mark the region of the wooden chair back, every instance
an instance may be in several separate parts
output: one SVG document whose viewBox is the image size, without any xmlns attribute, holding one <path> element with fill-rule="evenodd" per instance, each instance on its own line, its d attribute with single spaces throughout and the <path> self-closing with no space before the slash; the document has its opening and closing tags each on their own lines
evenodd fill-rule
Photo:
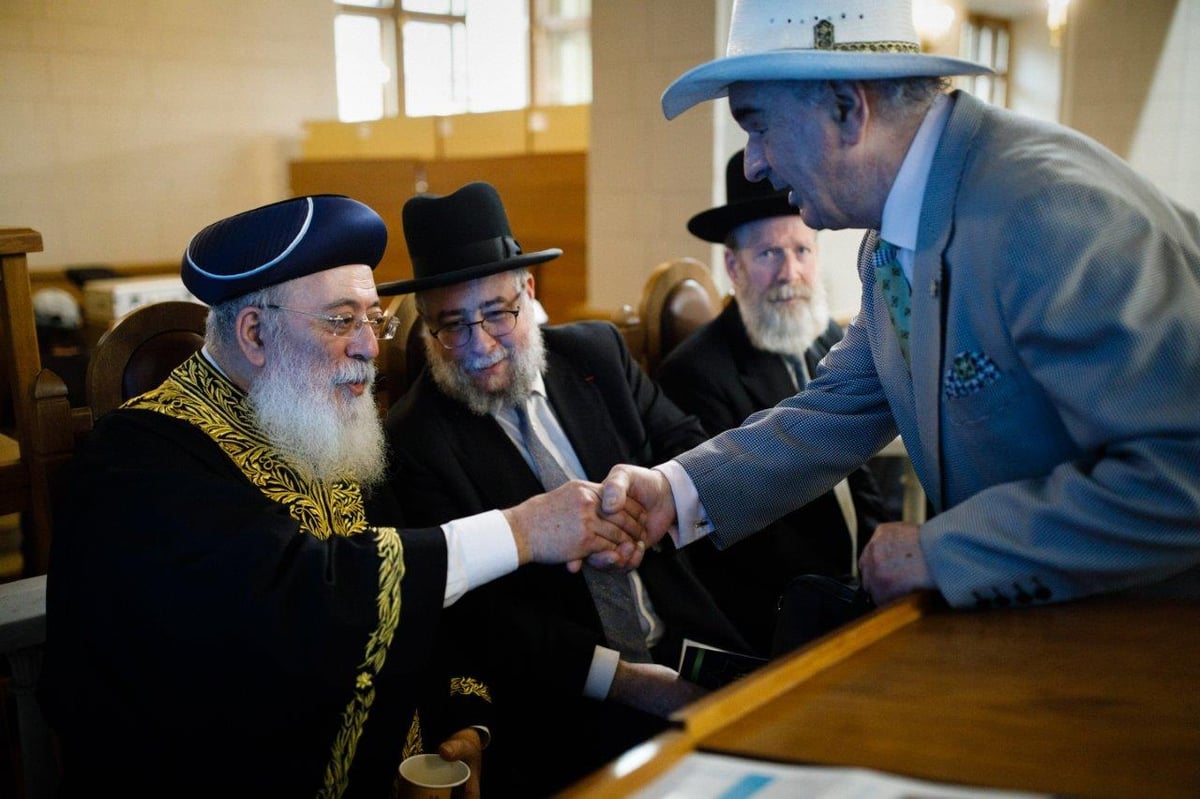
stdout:
<svg viewBox="0 0 1200 799">
<path fill-rule="evenodd" d="M 0 457 L 0 514 L 20 513 L 25 577 L 0 585 L 0 656 L 8 662 L 9 678 L 7 684 L 13 694 L 16 708 L 19 764 L 26 799 L 48 799 L 58 793 L 59 773 L 53 737 L 41 714 L 34 695 L 45 641 L 45 572 L 48 565 L 55 496 L 75 447 L 76 437 L 92 428 L 90 408 L 71 408 L 65 383 L 53 372 L 41 366 L 26 254 L 43 250 L 40 233 L 26 228 L 0 228 L 0 361 L 5 369 L 5 403 L 11 405 L 15 445 Z"/>
<path fill-rule="evenodd" d="M 721 297 L 707 265 L 691 258 L 681 258 L 661 263 L 652 272 L 644 285 L 638 314 L 644 329 L 645 366 L 649 374 L 653 375 L 662 359 L 685 338 L 698 328 L 718 315 L 721 308 Z"/>
<path fill-rule="evenodd" d="M 17 442 L 17 456 L 0 461 L 0 514 L 22 513 L 24 568 L 26 576 L 46 573 L 52 527 L 53 497 L 64 468 L 73 454 L 76 436 L 91 429 L 92 416 L 89 408 L 71 408 L 66 386 L 56 373 L 41 367 L 26 253 L 42 251 L 41 234 L 26 228 L 0 228 L 0 361 L 5 367 L 5 375 L 15 428 L 12 433 Z"/>
<path fill-rule="evenodd" d="M 394 339 L 380 343 L 379 374 L 376 392 L 380 413 L 386 413 L 388 408 L 405 393 L 419 375 L 426 361 L 423 339 L 424 324 L 417 312 L 414 294 L 398 295 L 389 305 L 385 312 L 396 316 L 400 320 Z"/>
<path fill-rule="evenodd" d="M 647 369 L 645 354 L 645 327 L 637 311 L 633 306 L 626 303 L 610 315 L 609 320 L 617 327 L 625 341 L 627 347 L 644 370 Z"/>
<path fill-rule="evenodd" d="M 116 322 L 98 341 L 89 360 L 86 381 L 87 403 L 97 417 L 117 407 L 126 400 L 155 387 L 165 379 L 169 372 L 202 346 L 208 309 L 206 305 L 188 301 L 163 301 L 142 306 L 131 311 Z"/>
</svg>

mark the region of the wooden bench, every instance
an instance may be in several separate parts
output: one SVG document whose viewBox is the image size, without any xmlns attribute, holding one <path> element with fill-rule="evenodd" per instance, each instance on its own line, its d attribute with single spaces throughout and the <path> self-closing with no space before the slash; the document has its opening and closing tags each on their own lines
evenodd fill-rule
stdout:
<svg viewBox="0 0 1200 799">
<path fill-rule="evenodd" d="M 45 641 L 45 586 L 53 518 L 53 498 L 75 446 L 76 436 L 91 429 L 92 417 L 89 408 L 71 408 L 65 383 L 53 372 L 41 367 L 26 254 L 42 250 L 41 235 L 29 228 L 0 228 L 0 363 L 5 364 L 5 375 L 15 428 L 16 451 L 0 459 L 0 514 L 21 513 L 25 578 L 0 585 L 0 654 L 9 664 L 11 689 L 15 700 L 23 784 L 27 799 L 39 799 L 55 795 L 59 776 L 52 735 L 43 720 L 34 695 Z"/>
</svg>

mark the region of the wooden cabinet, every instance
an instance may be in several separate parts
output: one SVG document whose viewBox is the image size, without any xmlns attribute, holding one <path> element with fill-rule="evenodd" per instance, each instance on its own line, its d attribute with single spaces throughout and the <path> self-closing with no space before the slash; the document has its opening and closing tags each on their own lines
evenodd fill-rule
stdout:
<svg viewBox="0 0 1200 799">
<path fill-rule="evenodd" d="M 289 164 L 292 194 L 329 193 L 345 194 L 372 206 L 384 219 L 389 229 L 389 245 L 375 276 L 377 282 L 409 278 L 413 275 L 404 240 L 401 213 L 405 201 L 418 193 L 448 194 L 470 181 L 483 180 L 495 186 L 501 195 L 516 240 L 527 253 L 556 246 L 564 251 L 560 258 L 531 268 L 536 278 L 537 296 L 554 322 L 578 318 L 587 300 L 587 261 L 586 153 L 545 153 L 433 160 L 395 158 L 361 159 L 298 160 Z"/>
</svg>

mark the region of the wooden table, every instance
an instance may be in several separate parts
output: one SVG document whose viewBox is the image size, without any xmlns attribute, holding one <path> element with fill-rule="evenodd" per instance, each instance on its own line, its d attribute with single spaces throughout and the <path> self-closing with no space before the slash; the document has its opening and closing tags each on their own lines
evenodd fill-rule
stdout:
<svg viewBox="0 0 1200 799">
<path fill-rule="evenodd" d="M 667 732 L 572 787 L 564 796 L 623 796 L 649 783 L 692 750 L 794 763 L 866 767 L 913 778 L 973 786 L 1042 792 L 1074 797 L 1189 797 L 1200 797 L 1200 604 L 1103 596 L 1072 603 L 989 611 L 951 611 L 930 595 L 915 595 L 892 604 L 693 704 L 678 715 L 680 729 Z"/>
</svg>

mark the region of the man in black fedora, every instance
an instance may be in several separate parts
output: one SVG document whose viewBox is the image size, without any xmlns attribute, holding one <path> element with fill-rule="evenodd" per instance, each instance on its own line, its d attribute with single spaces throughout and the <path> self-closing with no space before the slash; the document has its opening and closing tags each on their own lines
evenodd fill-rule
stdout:
<svg viewBox="0 0 1200 799">
<path fill-rule="evenodd" d="M 392 483 L 409 522 L 430 523 L 527 499 L 570 477 L 602 478 L 614 464 L 628 460 L 647 464 L 687 449 L 706 438 L 699 421 L 679 410 L 640 369 L 613 324 L 595 321 L 538 327 L 528 309 L 537 288 L 529 267 L 557 258 L 558 248 L 525 253 L 514 239 L 498 193 L 487 183 L 471 183 L 446 196 L 414 196 L 403 208 L 403 224 L 415 278 L 379 287 L 383 294 L 415 292 L 428 366 L 390 411 L 386 423 L 392 450 Z M 488 669 L 495 687 L 496 732 L 484 784 L 499 795 L 546 795 L 577 779 L 665 727 L 665 716 L 701 692 L 675 672 L 683 637 L 741 651 L 747 647 L 681 558 L 669 546 L 648 552 L 639 568 L 628 573 L 570 572 L 560 567 L 529 570 L 470 597 L 451 612 L 485 620 L 496 664 Z"/>
<path fill-rule="evenodd" d="M 819 263 L 817 233 L 806 225 L 783 192 L 776 192 L 766 181 L 751 183 L 744 177 L 743 150 L 728 160 L 726 172 L 726 204 L 698 213 L 687 222 L 689 232 L 706 241 L 724 245 L 723 262 L 735 294 L 719 316 L 682 341 L 661 363 L 654 377 L 673 402 L 699 418 L 710 436 L 738 426 L 750 414 L 771 406 L 803 389 L 830 348 L 843 337 L 843 329 L 831 319 Z M 771 650 L 778 599 L 791 578 L 803 574 L 853 577 L 860 552 L 885 513 L 875 479 L 866 468 L 858 468 L 834 488 L 756 534 L 722 551 L 706 540 L 687 553 L 703 583 L 754 646 L 765 653 Z"/>
</svg>

